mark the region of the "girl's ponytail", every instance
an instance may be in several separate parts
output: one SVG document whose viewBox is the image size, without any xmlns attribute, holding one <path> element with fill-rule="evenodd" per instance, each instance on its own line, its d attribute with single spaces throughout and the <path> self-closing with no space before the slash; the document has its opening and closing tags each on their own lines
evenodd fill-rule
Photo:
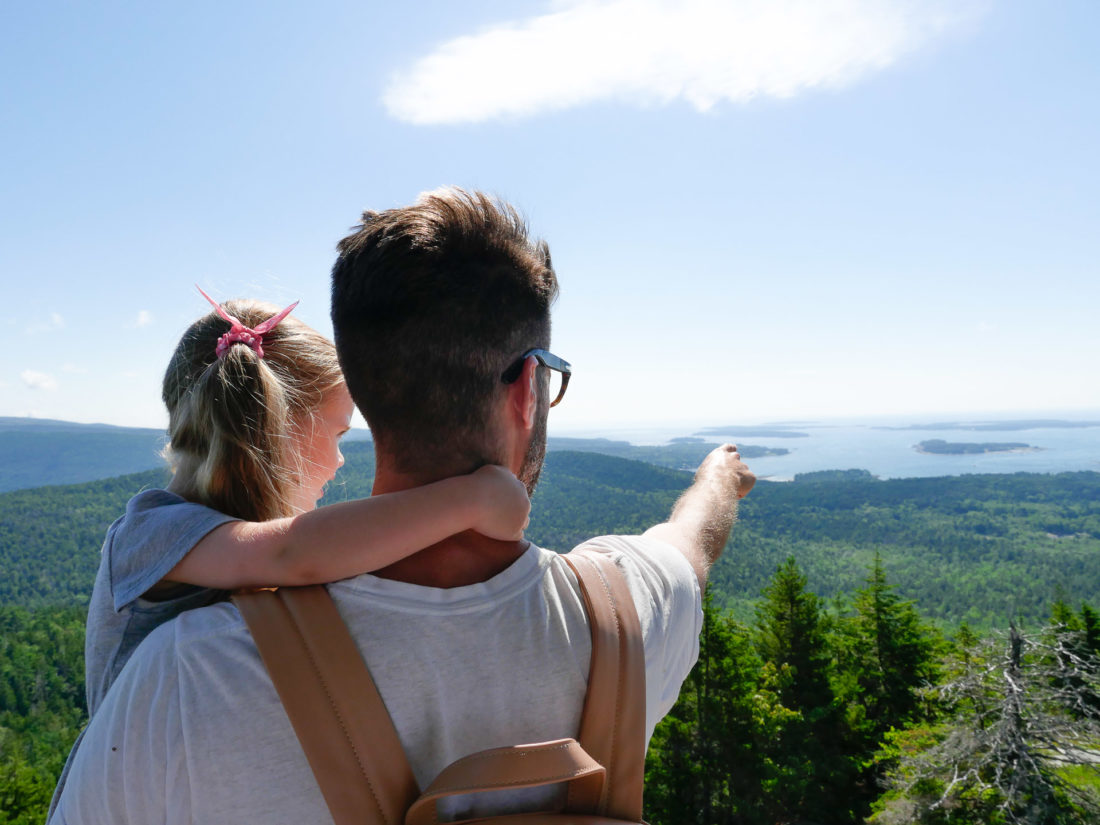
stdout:
<svg viewBox="0 0 1100 825">
<path fill-rule="evenodd" d="M 173 487 L 187 498 L 240 518 L 257 521 L 291 515 L 291 493 L 299 471 L 293 433 L 304 429 L 309 416 L 321 404 L 324 394 L 342 381 L 333 345 L 322 336 L 291 317 L 264 334 L 262 348 L 241 341 L 231 342 L 218 357 L 216 351 L 230 324 L 213 312 L 195 322 L 180 341 L 164 378 L 163 396 L 170 415 L 168 456 L 177 475 Z M 251 328 L 273 317 L 272 307 L 263 303 L 227 302 L 223 309 Z"/>
</svg>

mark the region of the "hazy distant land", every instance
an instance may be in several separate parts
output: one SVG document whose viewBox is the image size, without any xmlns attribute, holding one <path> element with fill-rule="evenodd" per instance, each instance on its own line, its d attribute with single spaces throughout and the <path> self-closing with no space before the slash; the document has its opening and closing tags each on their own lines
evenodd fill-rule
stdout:
<svg viewBox="0 0 1100 825">
<path fill-rule="evenodd" d="M 722 441 L 737 443 L 744 458 L 765 478 L 788 480 L 807 472 L 859 466 L 882 478 L 894 478 L 996 471 L 1057 472 L 1100 469 L 1100 416 L 1092 412 L 1092 420 L 1026 419 L 967 421 L 875 427 L 867 423 L 831 424 L 809 421 L 759 421 L 754 424 L 710 427 L 692 435 L 694 427 L 615 430 L 616 434 L 588 431 L 572 437 L 550 435 L 548 449 L 593 452 L 647 462 L 672 469 L 693 471 L 712 448 Z M 0 416 L 0 492 L 49 485 L 79 483 L 166 466 L 160 455 L 165 443 L 164 430 Z M 1029 434 L 1029 444 L 1015 441 L 1022 433 L 969 434 L 964 431 L 1001 428 L 1054 427 Z M 990 438 L 993 445 L 918 447 L 918 440 L 940 438 L 945 444 Z M 356 428 L 345 437 L 345 442 L 371 443 L 369 431 Z M 958 431 L 912 434 L 928 426 Z M 896 423 L 919 421 L 916 416 L 892 420 Z M 983 453 L 990 453 L 991 459 L 974 460 Z"/>
<path fill-rule="evenodd" d="M 637 445 L 624 441 L 618 441 L 602 438 L 580 438 L 549 436 L 547 446 L 548 451 L 566 451 L 589 452 L 641 461 L 675 469 L 694 470 L 708 453 L 719 445 L 701 438 L 689 437 L 674 438 L 667 445 Z M 746 459 L 785 455 L 789 453 L 788 449 L 751 445 L 738 446 L 742 457 Z"/>
<path fill-rule="evenodd" d="M 932 439 L 920 442 L 913 448 L 918 452 L 927 454 L 944 455 L 979 454 L 999 452 L 1025 452 L 1038 451 L 1042 449 L 1025 443 L 1015 442 L 959 443 L 948 442 L 941 439 Z"/>
<path fill-rule="evenodd" d="M 81 483 L 167 467 L 161 455 L 166 439 L 164 431 L 148 428 L 131 428 L 40 419 L 0 417 L 0 492 L 52 485 Z M 694 471 L 710 451 L 719 445 L 717 441 L 685 436 L 663 445 L 640 445 L 604 438 L 574 438 L 550 436 L 547 447 L 551 451 L 565 450 L 601 454 L 640 461 L 677 470 Z M 750 445 L 742 445 L 740 451 L 745 460 L 789 454 L 785 448 Z M 346 436 L 345 443 L 370 443 L 369 430 L 355 429 Z"/>
<path fill-rule="evenodd" d="M 775 438 L 796 438 L 809 437 L 808 433 L 797 431 L 782 425 L 768 427 L 754 426 L 729 426 L 711 427 L 698 431 L 693 435 L 706 437 L 723 436 L 733 436 Z"/>
<path fill-rule="evenodd" d="M 889 430 L 938 430 L 985 431 L 1013 431 L 1033 429 L 1074 429 L 1095 427 L 1100 426 L 1100 421 L 1063 420 L 1059 419 L 1020 419 L 1018 420 L 963 422 L 945 422 L 899 426 L 877 426 L 872 429 Z"/>
</svg>

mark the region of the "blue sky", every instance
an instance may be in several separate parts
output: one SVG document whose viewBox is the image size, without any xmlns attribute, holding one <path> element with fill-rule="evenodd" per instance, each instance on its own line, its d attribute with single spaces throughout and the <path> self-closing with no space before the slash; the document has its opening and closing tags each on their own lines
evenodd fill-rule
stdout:
<svg viewBox="0 0 1100 825">
<path fill-rule="evenodd" d="M 217 298 L 258 297 L 282 304 L 301 299 L 297 316 L 329 333 L 327 290 L 334 245 L 363 211 L 409 203 L 422 191 L 450 184 L 492 191 L 516 203 L 551 246 L 562 287 L 552 348 L 576 366 L 568 398 L 553 413 L 551 430 L 863 416 L 1030 412 L 1085 413 L 1099 409 L 1100 194 L 1100 3 L 843 0 L 562 2 L 64 3 L 44 1 L 0 8 L 0 275 L 0 414 L 162 427 L 159 378 L 180 332 L 206 308 L 195 282 Z"/>
</svg>

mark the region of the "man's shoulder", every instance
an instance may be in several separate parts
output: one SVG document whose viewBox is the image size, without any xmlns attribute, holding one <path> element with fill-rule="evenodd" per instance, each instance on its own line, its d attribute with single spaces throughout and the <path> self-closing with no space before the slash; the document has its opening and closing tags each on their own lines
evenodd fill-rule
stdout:
<svg viewBox="0 0 1100 825">
<path fill-rule="evenodd" d="M 675 546 L 659 539 L 645 535 L 605 535 L 590 539 L 575 547 L 571 552 L 587 552 L 604 554 L 621 567 L 627 569 L 641 567 L 662 571 L 665 575 L 676 579 L 697 580 L 689 562 Z"/>
<path fill-rule="evenodd" d="M 132 658 L 148 660 L 164 656 L 181 657 L 189 655 L 195 648 L 216 648 L 221 641 L 238 640 L 243 636 L 247 636 L 247 628 L 238 610 L 229 601 L 189 610 L 155 628 L 136 649 Z"/>
</svg>

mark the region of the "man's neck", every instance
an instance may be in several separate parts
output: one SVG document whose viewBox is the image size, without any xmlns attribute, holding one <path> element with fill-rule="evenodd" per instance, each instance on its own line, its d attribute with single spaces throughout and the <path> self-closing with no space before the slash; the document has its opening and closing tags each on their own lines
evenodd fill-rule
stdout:
<svg viewBox="0 0 1100 825">
<path fill-rule="evenodd" d="M 498 541 L 471 530 L 450 537 L 372 573 L 383 578 L 436 588 L 452 588 L 483 582 L 504 571 L 524 553 L 529 545 L 526 541 Z M 405 490 L 422 485 L 428 482 L 392 472 L 381 461 L 377 468 L 372 494 L 377 495 Z"/>
<path fill-rule="evenodd" d="M 378 577 L 436 588 L 452 588 L 483 582 L 504 571 L 522 555 L 529 545 L 526 541 L 506 542 L 490 539 L 472 531 L 466 531 L 411 555 L 373 573 Z"/>
</svg>

